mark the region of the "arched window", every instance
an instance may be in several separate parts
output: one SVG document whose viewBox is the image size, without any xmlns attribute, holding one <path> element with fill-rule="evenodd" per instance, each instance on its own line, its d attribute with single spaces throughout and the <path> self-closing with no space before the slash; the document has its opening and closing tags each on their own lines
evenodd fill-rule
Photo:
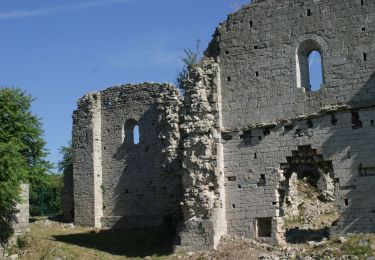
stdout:
<svg viewBox="0 0 375 260">
<path fill-rule="evenodd" d="M 129 145 L 132 144 L 138 144 L 140 139 L 140 136 L 139 127 L 136 120 L 132 119 L 128 119 L 124 125 L 124 129 L 123 134 L 124 132 L 123 140 L 124 138 L 124 143 Z"/>
<path fill-rule="evenodd" d="M 316 41 L 312 40 L 306 40 L 300 44 L 297 50 L 296 57 L 296 61 L 297 87 L 305 89 L 311 91 L 316 91 L 320 90 L 321 86 L 324 82 L 323 63 L 323 59 L 322 50 L 320 46 Z"/>
</svg>

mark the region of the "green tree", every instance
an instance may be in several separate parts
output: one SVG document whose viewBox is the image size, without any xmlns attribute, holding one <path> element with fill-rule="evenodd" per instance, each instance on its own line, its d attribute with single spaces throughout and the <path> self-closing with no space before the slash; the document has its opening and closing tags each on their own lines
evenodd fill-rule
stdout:
<svg viewBox="0 0 375 260">
<path fill-rule="evenodd" d="M 16 205 L 20 200 L 19 195 L 21 182 L 30 182 L 31 185 L 39 183 L 46 183 L 46 175 L 52 167 L 45 159 L 46 153 L 45 147 L 45 142 L 42 137 L 43 133 L 41 124 L 39 118 L 31 113 L 31 105 L 33 98 L 21 90 L 16 88 L 0 88 L 0 222 L 0 240 L 5 241 L 12 233 L 10 222 Z"/>
<path fill-rule="evenodd" d="M 201 55 L 200 50 L 200 42 L 199 38 L 196 42 L 196 45 L 194 50 L 193 50 L 189 48 L 184 50 L 185 56 L 181 58 L 182 62 L 183 62 L 183 66 L 182 70 L 178 72 L 175 83 L 176 83 L 176 86 L 180 91 L 183 95 L 185 92 L 185 81 L 188 79 L 190 67 L 198 63 Z"/>
<path fill-rule="evenodd" d="M 72 143 L 70 140 L 68 143 L 68 146 L 61 146 L 59 150 L 59 153 L 62 158 L 58 163 L 58 168 L 59 172 L 63 173 L 65 169 L 66 169 L 72 165 L 73 161 L 73 152 Z"/>
</svg>

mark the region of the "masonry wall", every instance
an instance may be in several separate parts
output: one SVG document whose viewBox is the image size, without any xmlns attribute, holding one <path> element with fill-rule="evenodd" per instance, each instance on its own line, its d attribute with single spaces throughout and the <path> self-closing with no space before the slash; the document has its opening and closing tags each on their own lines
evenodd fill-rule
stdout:
<svg viewBox="0 0 375 260">
<path fill-rule="evenodd" d="M 100 92 L 86 95 L 79 102 L 79 106 L 74 115 L 73 144 L 75 157 L 74 161 L 75 223 L 81 225 L 120 228 L 145 227 L 166 224 L 176 225 L 180 215 L 178 204 L 182 195 L 180 165 L 178 153 L 179 141 L 179 107 L 180 99 L 178 91 L 170 85 L 145 83 L 140 85 L 127 85 L 110 88 Z M 136 138 L 134 132 L 135 126 L 139 127 L 139 142 L 135 142 Z"/>
<path fill-rule="evenodd" d="M 333 228 L 334 233 L 341 232 L 374 232 L 374 222 L 371 210 L 374 201 L 371 196 L 375 184 L 374 173 L 375 162 L 373 152 L 375 148 L 375 128 L 371 122 L 375 117 L 375 109 L 369 109 L 358 112 L 364 127 L 353 130 L 352 115 L 351 111 L 342 111 L 309 119 L 303 118 L 295 120 L 291 123 L 275 125 L 270 128 L 261 128 L 253 129 L 251 133 L 245 137 L 242 132 L 232 132 L 227 134 L 232 138 L 224 143 L 226 183 L 226 213 L 228 225 L 228 234 L 256 238 L 256 222 L 258 218 L 274 218 L 273 236 L 268 241 L 276 241 L 277 237 L 282 230 L 281 223 L 277 222 L 278 218 L 283 216 L 280 211 L 280 198 L 278 190 L 281 179 L 280 165 L 286 162 L 287 157 L 293 156 L 293 151 L 297 151 L 301 146 L 310 145 L 312 149 L 317 149 L 318 153 L 323 155 L 324 160 L 332 161 L 337 188 L 336 197 L 336 205 L 343 216 Z M 259 185 L 261 174 L 265 174 L 265 186 Z M 349 205 L 345 205 L 345 199 L 349 199 Z M 359 169 L 367 169 L 368 174 L 364 174 L 365 171 Z M 334 126 L 331 120 L 335 116 Z"/>
<path fill-rule="evenodd" d="M 103 182 L 102 187 L 104 216 L 102 220 L 103 225 L 107 227 L 132 227 L 137 226 L 142 227 L 159 225 L 165 222 L 173 222 L 177 212 L 181 191 L 179 166 L 177 161 L 178 131 L 178 123 L 179 95 L 175 88 L 168 85 L 150 84 L 139 85 L 110 88 L 102 92 L 102 152 Z M 133 140 L 126 141 L 126 125 L 129 120 L 133 120 L 139 127 L 139 143 L 134 145 Z"/>
<path fill-rule="evenodd" d="M 315 1 L 311 0 L 300 1 L 296 0 L 280 1 L 276 0 L 257 0 L 237 12 L 228 16 L 228 20 L 219 26 L 207 54 L 218 59 L 221 71 L 223 102 L 223 126 L 228 129 L 251 126 L 294 118 L 301 115 L 319 112 L 323 107 L 339 104 L 349 104 L 355 107 L 365 105 L 373 105 L 375 98 L 374 82 L 375 50 L 374 40 L 375 34 L 375 5 L 375 1 L 347 0 Z M 309 39 L 319 43 L 323 59 L 324 83 L 320 92 L 310 92 L 297 87 L 296 65 L 298 48 L 304 41 Z M 367 54 L 364 62 L 363 54 Z"/>
<path fill-rule="evenodd" d="M 21 192 L 20 196 L 22 200 L 22 202 L 16 205 L 16 209 L 14 221 L 14 225 L 15 237 L 18 235 L 24 234 L 25 232 L 29 231 L 30 226 L 29 223 L 29 215 L 30 217 L 29 208 L 29 184 L 21 184 Z"/>
</svg>

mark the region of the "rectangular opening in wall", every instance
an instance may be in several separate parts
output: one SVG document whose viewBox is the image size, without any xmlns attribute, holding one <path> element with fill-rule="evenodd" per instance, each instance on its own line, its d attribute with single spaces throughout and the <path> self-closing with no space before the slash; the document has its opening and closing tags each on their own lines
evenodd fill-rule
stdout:
<svg viewBox="0 0 375 260">
<path fill-rule="evenodd" d="M 257 236 L 260 237 L 271 237 L 272 231 L 272 218 L 257 218 Z"/>
<path fill-rule="evenodd" d="M 374 120 L 371 120 L 370 123 L 373 128 L 375 125 Z"/>
<path fill-rule="evenodd" d="M 348 206 L 349 204 L 349 200 L 347 199 L 344 200 L 345 206 Z"/>
<path fill-rule="evenodd" d="M 359 113 L 358 111 L 352 111 L 352 129 L 358 129 L 363 127 L 362 122 L 361 120 L 360 122 L 360 118 Z"/>
<path fill-rule="evenodd" d="M 361 6 L 364 6 L 364 0 L 360 0 L 361 4 Z"/>
<path fill-rule="evenodd" d="M 365 53 L 363 53 L 363 61 L 367 61 L 367 54 Z"/>
<path fill-rule="evenodd" d="M 254 27 L 253 26 L 253 21 L 250 21 L 249 24 L 250 24 L 250 28 Z"/>
<path fill-rule="evenodd" d="M 227 177 L 228 181 L 236 181 L 236 176 L 229 176 Z"/>
<path fill-rule="evenodd" d="M 335 115 L 331 115 L 331 123 L 332 125 L 336 125 L 338 121 Z"/>
<path fill-rule="evenodd" d="M 306 14 L 307 16 L 311 16 L 311 9 L 307 9 Z"/>
<path fill-rule="evenodd" d="M 260 177 L 260 178 L 257 183 L 257 187 L 264 187 L 266 184 L 266 179 L 265 174 L 261 174 Z"/>
</svg>

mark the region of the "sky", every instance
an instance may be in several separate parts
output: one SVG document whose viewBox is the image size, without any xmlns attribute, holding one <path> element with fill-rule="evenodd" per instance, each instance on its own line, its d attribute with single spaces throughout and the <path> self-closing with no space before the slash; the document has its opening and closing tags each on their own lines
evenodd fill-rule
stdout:
<svg viewBox="0 0 375 260">
<path fill-rule="evenodd" d="M 110 86 L 128 83 L 155 82 L 174 82 L 177 73 L 182 67 L 183 49 L 194 48 L 198 38 L 201 42 L 201 50 L 206 48 L 217 25 L 228 15 L 250 0 L 31 0 L 0 0 L 0 31 L 1 37 L 0 60 L 0 86 L 18 87 L 25 91 L 36 99 L 32 106 L 32 112 L 40 117 L 43 125 L 44 135 L 49 153 L 47 159 L 54 163 L 59 161 L 59 147 L 66 144 L 71 139 L 72 113 L 75 109 L 77 100 L 88 92 L 102 90 Z"/>
<path fill-rule="evenodd" d="M 183 49 L 195 47 L 197 38 L 201 43 L 201 50 L 205 49 L 219 23 L 225 20 L 228 14 L 235 11 L 251 0 L 31 0 L 0 0 L 0 31 L 1 37 L 0 60 L 0 87 L 19 87 L 35 98 L 32 109 L 41 119 L 49 153 L 47 159 L 54 163 L 59 161 L 59 147 L 67 144 L 71 138 L 72 122 L 72 114 L 76 107 L 77 100 L 88 92 L 102 90 L 108 87 L 127 83 L 156 82 L 168 82 L 173 83 L 178 72 L 183 66 L 181 59 L 184 55 Z"/>
</svg>

